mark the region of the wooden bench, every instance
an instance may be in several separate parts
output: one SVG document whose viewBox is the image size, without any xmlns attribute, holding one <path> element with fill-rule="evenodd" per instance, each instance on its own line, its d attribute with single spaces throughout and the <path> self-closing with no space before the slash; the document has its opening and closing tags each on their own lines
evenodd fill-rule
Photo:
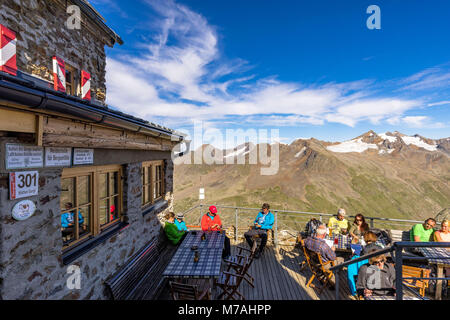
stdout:
<svg viewBox="0 0 450 320">
<path fill-rule="evenodd" d="M 410 231 L 394 230 L 389 230 L 389 235 L 391 238 L 393 242 L 410 241 Z"/>
<path fill-rule="evenodd" d="M 149 300 L 156 299 L 167 284 L 167 280 L 162 275 L 166 267 L 169 263 L 177 248 L 171 244 L 163 237 L 157 237 L 147 244 L 113 275 L 105 281 L 106 290 L 111 300 Z"/>
<path fill-rule="evenodd" d="M 402 267 L 402 277 L 406 278 L 407 277 L 416 277 L 420 278 L 422 277 L 429 278 L 430 276 L 430 271 L 431 270 L 427 269 L 420 268 L 404 265 Z M 419 289 L 419 292 L 422 297 L 424 297 L 426 288 L 428 288 L 429 284 L 429 280 L 423 279 L 406 279 L 405 278 L 404 283 L 406 286 L 415 288 Z"/>
</svg>

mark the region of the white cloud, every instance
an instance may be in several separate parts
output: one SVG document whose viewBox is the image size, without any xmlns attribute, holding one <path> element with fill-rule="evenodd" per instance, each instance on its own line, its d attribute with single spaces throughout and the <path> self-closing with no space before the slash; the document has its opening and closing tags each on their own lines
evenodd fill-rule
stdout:
<svg viewBox="0 0 450 320">
<path fill-rule="evenodd" d="M 254 74 L 245 74 L 250 68 L 248 62 L 241 59 L 224 61 L 218 48 L 218 34 L 204 17 L 183 5 L 170 1 L 151 1 L 145 1 L 162 17 L 153 23 L 158 34 L 147 43 L 139 44 L 139 55 L 115 57 L 107 59 L 107 103 L 124 111 L 152 121 L 162 121 L 164 125 L 176 126 L 189 125 L 195 120 L 225 120 L 231 117 L 252 123 L 269 123 L 273 126 L 294 126 L 303 124 L 322 125 L 328 122 L 340 123 L 354 127 L 358 122 L 367 121 L 377 124 L 383 121 L 392 124 L 420 125 L 425 119 L 404 116 L 405 112 L 422 106 L 423 101 L 411 98 L 381 96 L 374 88 L 380 85 L 373 80 L 368 79 L 346 83 L 330 83 L 322 85 L 306 85 L 298 83 L 280 81 L 275 77 L 259 78 Z M 416 88 L 430 86 L 438 77 L 443 81 L 447 77 L 438 69 L 429 69 L 398 82 L 402 86 Z"/>
</svg>

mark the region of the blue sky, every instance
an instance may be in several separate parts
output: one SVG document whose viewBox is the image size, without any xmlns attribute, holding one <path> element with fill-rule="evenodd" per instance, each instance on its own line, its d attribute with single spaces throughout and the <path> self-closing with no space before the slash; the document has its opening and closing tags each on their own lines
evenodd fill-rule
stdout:
<svg viewBox="0 0 450 320">
<path fill-rule="evenodd" d="M 343 1 L 259 0 L 179 0 L 139 0 L 131 1 L 109 0 L 90 0 L 96 9 L 106 18 L 107 24 L 123 38 L 125 45 L 107 49 L 107 102 L 110 106 L 171 128 L 190 132 L 194 121 L 202 121 L 204 127 L 217 130 L 254 128 L 279 129 L 281 141 L 287 143 L 298 137 L 312 137 L 329 141 L 341 141 L 353 138 L 371 129 L 378 133 L 396 130 L 409 135 L 417 133 L 430 138 L 450 137 L 450 32 L 450 1 L 374 1 L 352 0 Z M 365 9 L 373 4 L 378 5 L 381 11 L 381 30 L 369 30 L 365 23 L 370 16 Z"/>
</svg>

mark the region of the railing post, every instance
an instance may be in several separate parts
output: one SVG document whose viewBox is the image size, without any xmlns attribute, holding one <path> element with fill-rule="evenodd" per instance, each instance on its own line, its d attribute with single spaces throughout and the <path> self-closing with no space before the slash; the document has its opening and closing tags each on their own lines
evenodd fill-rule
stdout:
<svg viewBox="0 0 450 320">
<path fill-rule="evenodd" d="M 322 222 L 322 215 L 319 216 L 319 221 Z"/>
<path fill-rule="evenodd" d="M 402 247 L 397 245 L 398 244 L 394 244 L 395 248 L 395 263 L 396 283 L 396 300 L 403 300 L 403 287 L 402 282 L 403 284 L 402 277 Z"/>
<path fill-rule="evenodd" d="M 374 228 L 374 220 L 372 217 L 370 220 L 370 228 Z"/>
<path fill-rule="evenodd" d="M 238 208 L 236 208 L 235 211 L 235 240 L 237 244 L 238 238 Z"/>
<path fill-rule="evenodd" d="M 278 246 L 278 211 L 275 211 L 275 233 L 274 237 L 275 247 L 277 250 Z"/>
</svg>

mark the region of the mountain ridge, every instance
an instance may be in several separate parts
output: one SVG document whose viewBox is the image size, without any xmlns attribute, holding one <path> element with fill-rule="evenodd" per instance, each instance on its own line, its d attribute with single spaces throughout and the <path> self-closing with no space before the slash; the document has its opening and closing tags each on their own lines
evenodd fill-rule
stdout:
<svg viewBox="0 0 450 320">
<path fill-rule="evenodd" d="M 371 130 L 355 138 L 344 142 L 330 142 L 313 139 L 294 139 L 291 144 L 279 144 L 279 170 L 274 176 L 261 176 L 260 169 L 267 166 L 260 164 L 249 164 L 249 158 L 252 151 L 258 151 L 262 146 L 271 151 L 274 145 L 248 143 L 223 151 L 223 157 L 233 158 L 236 163 L 239 157 L 245 160 L 244 164 L 200 164 L 194 165 L 183 164 L 175 166 L 174 183 L 175 209 L 180 210 L 186 209 L 197 202 L 198 187 L 204 187 L 207 201 L 225 205 L 248 206 L 258 206 L 263 202 L 270 202 L 273 207 L 294 210 L 335 213 L 337 207 L 344 207 L 350 212 L 383 217 L 414 219 L 422 219 L 450 206 L 450 159 L 450 138 L 430 139 L 418 135 L 408 136 L 395 131 L 378 134 Z M 198 150 L 189 152 L 186 157 L 193 156 Z"/>
</svg>

